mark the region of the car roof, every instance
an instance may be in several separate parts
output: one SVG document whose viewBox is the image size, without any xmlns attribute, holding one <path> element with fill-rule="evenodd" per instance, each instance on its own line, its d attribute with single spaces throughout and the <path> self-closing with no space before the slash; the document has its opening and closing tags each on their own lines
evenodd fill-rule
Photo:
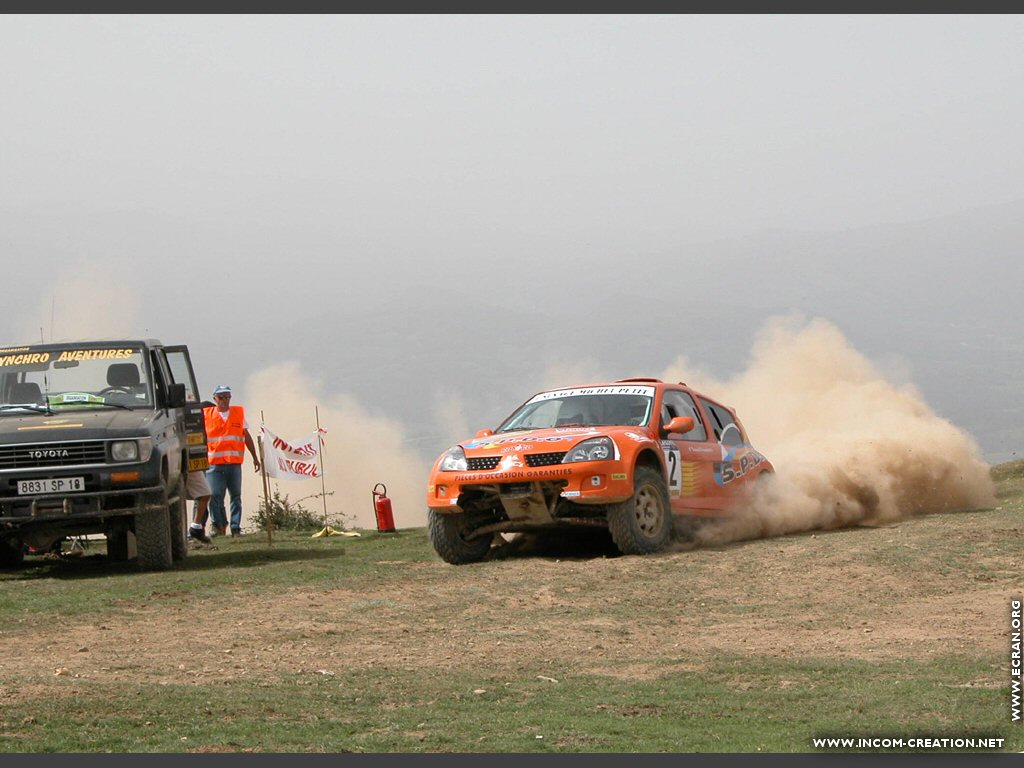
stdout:
<svg viewBox="0 0 1024 768">
<path fill-rule="evenodd" d="M 42 343 L 33 343 L 4 345 L 3 350 L 14 349 L 48 350 L 65 349 L 88 349 L 98 347 L 111 347 L 116 345 L 134 347 L 146 347 L 151 348 L 164 346 L 160 341 L 152 338 L 148 339 L 105 338 L 101 339 L 57 341 Z"/>
<path fill-rule="evenodd" d="M 685 390 L 696 398 L 704 400 L 727 410 L 738 420 L 739 418 L 735 408 L 725 404 L 716 398 L 706 395 L 683 382 L 667 382 L 655 377 L 631 377 L 617 380 L 546 389 L 540 392 L 551 392 L 570 389 L 581 389 L 607 387 L 624 384 L 635 384 L 652 386 L 663 392 L 667 390 Z"/>
<path fill-rule="evenodd" d="M 682 381 L 676 383 L 666 382 L 660 379 L 652 377 L 636 377 L 622 379 L 602 385 L 589 385 L 592 386 L 608 386 L 613 384 L 628 383 L 638 383 L 649 384 L 664 391 L 668 389 L 684 389 L 695 397 L 705 400 L 726 409 L 732 413 L 735 418 L 737 415 L 735 409 L 710 396 L 696 390 Z"/>
</svg>

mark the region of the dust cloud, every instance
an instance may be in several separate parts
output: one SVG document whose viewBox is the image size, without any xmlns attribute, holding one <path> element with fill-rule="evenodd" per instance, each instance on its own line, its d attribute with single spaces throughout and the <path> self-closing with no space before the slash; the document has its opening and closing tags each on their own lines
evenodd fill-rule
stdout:
<svg viewBox="0 0 1024 768">
<path fill-rule="evenodd" d="M 138 291 L 123 278 L 113 282 L 105 273 L 96 274 L 97 269 L 91 262 L 83 261 L 66 267 L 55 280 L 50 292 L 41 298 L 34 313 L 30 313 L 13 330 L 19 337 L 9 341 L 27 343 L 90 339 L 135 338 L 139 336 L 138 328 L 139 306 Z"/>
<path fill-rule="evenodd" d="M 724 522 L 700 529 L 695 536 L 698 546 L 854 525 L 881 525 L 919 514 L 985 507 L 996 503 L 989 469 L 973 439 L 949 421 L 933 413 L 914 386 L 892 384 L 875 365 L 854 349 L 835 326 L 819 318 L 808 322 L 798 317 L 774 318 L 756 340 L 748 368 L 733 380 L 719 381 L 680 358 L 662 374 L 665 380 L 683 381 L 735 408 L 752 442 L 774 464 L 777 474 L 757 486 L 753 495 Z"/>
<path fill-rule="evenodd" d="M 324 382 L 308 375 L 295 362 L 273 365 L 252 375 L 246 381 L 244 407 L 254 441 L 259 435 L 261 410 L 268 429 L 284 439 L 291 440 L 307 437 L 315 431 L 317 410 L 321 427 L 327 430 L 323 457 L 328 521 L 333 527 L 376 528 L 372 491 L 377 482 L 384 483 L 392 503 L 396 527 L 418 527 L 425 524 L 425 493 L 429 467 L 407 443 L 399 421 L 370 413 L 348 394 L 326 394 Z M 271 479 L 271 487 L 294 501 L 322 492 L 320 479 L 292 481 Z M 244 476 L 243 497 L 250 525 L 262 491 L 259 475 L 247 470 Z M 301 502 L 306 509 L 323 514 L 323 502 L 319 497 Z"/>
<path fill-rule="evenodd" d="M 461 440 L 465 439 L 474 432 L 469 425 L 466 418 L 462 399 L 437 390 L 434 394 L 434 413 L 439 424 L 443 426 L 442 442 L 448 445 L 453 445 Z"/>
</svg>

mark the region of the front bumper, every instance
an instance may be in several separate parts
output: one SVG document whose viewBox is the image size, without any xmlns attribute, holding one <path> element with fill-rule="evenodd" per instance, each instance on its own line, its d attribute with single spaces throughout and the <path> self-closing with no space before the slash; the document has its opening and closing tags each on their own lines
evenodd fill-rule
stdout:
<svg viewBox="0 0 1024 768">
<path fill-rule="evenodd" d="M 162 459 L 155 451 L 149 460 L 142 463 L 69 465 L 58 467 L 7 469 L 0 473 L 0 538 L 27 534 L 33 530 L 57 528 L 98 533 L 108 528 L 110 519 L 133 516 L 143 509 L 163 502 L 164 484 L 161 471 Z M 84 490 L 47 493 L 18 494 L 18 481 L 55 479 L 81 477 L 84 483 Z"/>
<path fill-rule="evenodd" d="M 508 494 L 517 492 L 525 485 L 540 484 L 554 489 L 560 497 L 575 503 L 598 505 L 621 502 L 631 497 L 634 490 L 629 468 L 621 460 L 607 460 L 554 465 L 534 468 L 528 467 L 498 470 L 444 472 L 434 470 L 428 485 L 426 502 L 428 507 L 442 513 L 462 511 L 458 501 L 462 495 L 469 492 Z"/>
<path fill-rule="evenodd" d="M 63 520 L 76 518 L 107 517 L 135 514 L 141 507 L 155 503 L 163 494 L 163 486 L 157 486 L 65 494 L 48 494 L 31 496 L 0 497 L 0 523 L 16 523 L 30 521 Z"/>
</svg>

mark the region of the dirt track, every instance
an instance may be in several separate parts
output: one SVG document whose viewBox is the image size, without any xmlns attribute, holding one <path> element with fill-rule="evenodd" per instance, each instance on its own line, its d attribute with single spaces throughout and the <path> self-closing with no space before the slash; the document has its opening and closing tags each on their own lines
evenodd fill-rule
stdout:
<svg viewBox="0 0 1024 768">
<path fill-rule="evenodd" d="M 452 567 L 441 562 L 375 561 L 387 580 L 362 579 L 345 589 L 298 589 L 253 595 L 241 585 L 213 604 L 196 607 L 176 594 L 127 606 L 126 616 L 64 621 L 4 634 L 6 678 L 28 682 L 59 674 L 92 679 L 207 683 L 211 680 L 253 675 L 265 681 L 301 672 L 378 666 L 393 669 L 486 668 L 495 672 L 530 670 L 555 677 L 573 672 L 649 679 L 671 668 L 698 669 L 714 654 L 792 658 L 920 659 L 957 652 L 999 655 L 1006 644 L 1006 605 L 1020 593 L 1019 564 L 1013 555 L 989 551 L 992 537 L 1020 537 L 1022 530 L 1007 528 L 997 512 L 929 516 L 893 526 L 801 535 L 649 557 L 607 557 L 593 552 L 540 556 L 517 553 L 476 566 Z M 7 701 L 40 694 L 36 684 L 6 688 Z M 991 680 L 964 681 L 964 685 L 1000 685 L 995 674 Z M 33 589 L 33 582 L 5 585 L 6 589 Z"/>
</svg>

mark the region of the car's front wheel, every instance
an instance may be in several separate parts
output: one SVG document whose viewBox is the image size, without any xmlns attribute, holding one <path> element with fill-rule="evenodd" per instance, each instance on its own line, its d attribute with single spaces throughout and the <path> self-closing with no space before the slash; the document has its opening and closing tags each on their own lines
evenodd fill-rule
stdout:
<svg viewBox="0 0 1024 768">
<path fill-rule="evenodd" d="M 7 538 L 9 539 L 0 540 L 0 568 L 16 568 L 23 562 L 24 556 L 24 548 L 20 540 Z"/>
<path fill-rule="evenodd" d="M 432 509 L 428 509 L 428 534 L 435 551 L 448 563 L 458 565 L 478 561 L 484 558 L 490 549 L 492 535 L 485 535 L 470 539 L 465 536 L 471 531 L 466 513 L 455 513 L 441 514 Z"/>
<path fill-rule="evenodd" d="M 609 530 L 615 544 L 623 554 L 648 554 L 661 550 L 669 541 L 672 531 L 672 516 L 667 486 L 660 472 L 652 468 L 640 466 L 636 469 L 634 477 L 634 492 L 631 498 L 623 502 L 610 505 L 607 512 Z"/>
<path fill-rule="evenodd" d="M 176 561 L 184 560 L 188 554 L 188 534 L 189 522 L 185 491 L 185 475 L 181 474 L 174 490 L 172 498 L 168 501 L 168 512 L 171 535 L 172 559 Z"/>
<path fill-rule="evenodd" d="M 173 563 L 172 533 L 170 519 L 170 494 L 165 489 L 160 503 L 143 506 L 134 517 L 138 565 L 142 571 L 160 571 L 169 569 Z"/>
</svg>

